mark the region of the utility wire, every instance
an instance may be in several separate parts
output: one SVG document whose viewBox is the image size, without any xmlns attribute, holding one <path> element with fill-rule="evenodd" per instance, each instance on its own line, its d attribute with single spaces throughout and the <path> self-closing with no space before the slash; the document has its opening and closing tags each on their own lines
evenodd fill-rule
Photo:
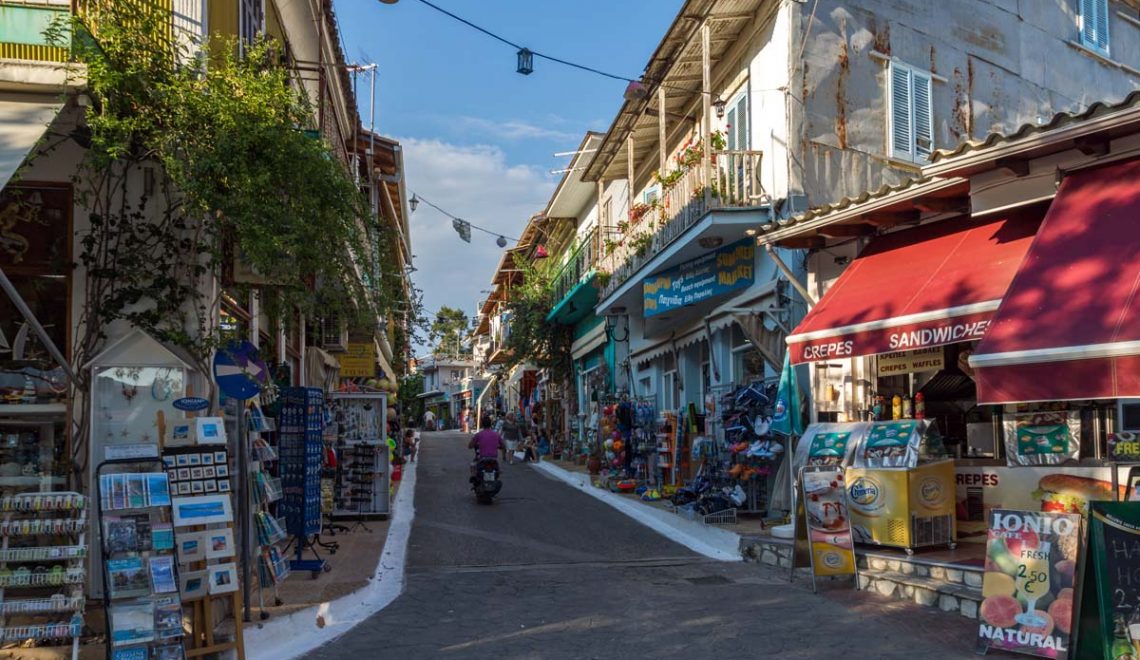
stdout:
<svg viewBox="0 0 1140 660">
<path fill-rule="evenodd" d="M 646 78 L 638 79 L 606 72 L 592 67 L 542 53 L 525 47 L 478 25 L 451 12 L 435 4 L 429 0 L 418 0 L 423 4 L 494 39 L 519 50 L 526 50 L 536 57 L 612 79 L 632 83 L 640 83 L 644 80 L 656 83 L 665 88 L 688 93 L 708 93 L 698 89 L 675 86 L 667 84 L 662 80 L 658 80 Z"/>
<path fill-rule="evenodd" d="M 417 200 L 426 204 L 452 220 L 457 220 L 464 223 L 468 226 L 493 236 L 502 237 L 510 241 L 518 242 L 519 238 L 514 238 L 505 235 L 500 232 L 489 230 L 481 227 L 452 214 L 441 208 L 417 193 L 413 191 L 413 195 Z"/>
</svg>

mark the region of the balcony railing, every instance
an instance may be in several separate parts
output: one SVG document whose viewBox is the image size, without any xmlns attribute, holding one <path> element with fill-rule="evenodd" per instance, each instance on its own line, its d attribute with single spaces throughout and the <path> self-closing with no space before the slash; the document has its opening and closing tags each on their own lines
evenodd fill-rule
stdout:
<svg viewBox="0 0 1140 660">
<path fill-rule="evenodd" d="M 592 230 L 578 239 L 578 244 L 558 273 L 555 277 L 552 288 L 552 306 L 558 305 L 595 266 L 597 259 L 597 230 Z"/>
<path fill-rule="evenodd" d="M 662 196 L 658 204 L 637 218 L 630 217 L 629 226 L 619 241 L 611 239 L 604 244 L 603 255 L 599 261 L 599 269 L 611 274 L 610 280 L 601 293 L 602 299 L 609 295 L 637 272 L 660 251 L 669 245 L 710 212 L 722 209 L 746 209 L 764 206 L 769 200 L 760 182 L 762 151 L 715 151 L 710 171 L 712 182 L 707 195 L 703 169 L 699 163 L 689 169 Z"/>
</svg>

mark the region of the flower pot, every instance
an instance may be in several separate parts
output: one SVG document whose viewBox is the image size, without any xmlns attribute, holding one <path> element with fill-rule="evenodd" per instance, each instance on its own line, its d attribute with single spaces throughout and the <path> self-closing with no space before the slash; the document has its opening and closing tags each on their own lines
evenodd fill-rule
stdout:
<svg viewBox="0 0 1140 660">
<path fill-rule="evenodd" d="M 588 459 L 587 464 L 587 470 L 590 475 L 598 475 L 601 470 L 601 458 L 593 456 Z"/>
</svg>

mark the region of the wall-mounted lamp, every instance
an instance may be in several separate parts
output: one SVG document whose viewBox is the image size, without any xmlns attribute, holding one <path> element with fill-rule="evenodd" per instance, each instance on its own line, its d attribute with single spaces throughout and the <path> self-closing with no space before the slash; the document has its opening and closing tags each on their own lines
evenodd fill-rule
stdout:
<svg viewBox="0 0 1140 660">
<path fill-rule="evenodd" d="M 712 104 L 715 110 L 718 119 L 724 119 L 725 113 L 727 103 L 723 99 L 718 97 Z"/>
<path fill-rule="evenodd" d="M 415 212 L 420 200 L 418 198 L 414 193 L 412 197 L 409 201 L 410 210 L 414 213 Z"/>
</svg>

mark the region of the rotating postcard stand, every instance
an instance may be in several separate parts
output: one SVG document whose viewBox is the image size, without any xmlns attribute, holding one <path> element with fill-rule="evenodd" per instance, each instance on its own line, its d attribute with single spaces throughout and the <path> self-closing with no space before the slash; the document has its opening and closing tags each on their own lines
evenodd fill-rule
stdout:
<svg viewBox="0 0 1140 660">
<path fill-rule="evenodd" d="M 317 388 L 294 387 L 282 390 L 282 404 L 279 425 L 279 462 L 283 494 L 280 509 L 285 515 L 287 533 L 293 537 L 296 556 L 289 564 L 290 571 L 310 571 L 314 578 L 332 568 L 319 554 L 315 540 L 321 528 L 321 494 L 320 485 L 323 447 L 324 407 L 324 392 Z M 313 554 L 313 559 L 304 559 L 306 548 Z M 275 535 L 280 530 L 266 530 Z"/>
</svg>

